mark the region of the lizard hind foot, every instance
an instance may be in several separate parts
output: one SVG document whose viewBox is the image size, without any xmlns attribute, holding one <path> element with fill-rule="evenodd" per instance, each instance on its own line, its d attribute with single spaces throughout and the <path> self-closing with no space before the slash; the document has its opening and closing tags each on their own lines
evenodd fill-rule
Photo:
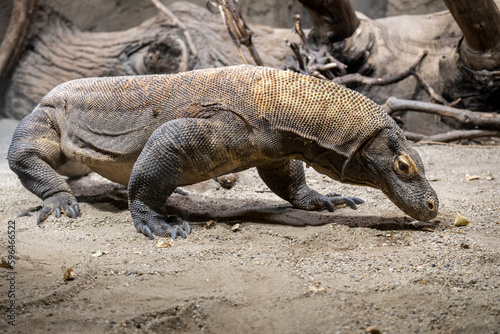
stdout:
<svg viewBox="0 0 500 334">
<path fill-rule="evenodd" d="M 150 239 L 154 239 L 153 234 L 161 237 L 165 237 L 169 236 L 175 240 L 178 234 L 181 238 L 185 239 L 187 235 L 191 233 L 191 228 L 189 224 L 185 221 L 175 216 L 169 216 L 165 219 L 164 217 L 154 214 L 150 214 L 144 219 L 140 219 L 137 221 L 135 223 L 136 230 L 146 236 Z"/>
</svg>

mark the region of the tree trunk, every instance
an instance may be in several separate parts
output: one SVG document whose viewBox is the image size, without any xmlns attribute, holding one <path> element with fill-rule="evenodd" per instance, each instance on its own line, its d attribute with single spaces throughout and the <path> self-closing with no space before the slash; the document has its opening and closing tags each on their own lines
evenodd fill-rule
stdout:
<svg viewBox="0 0 500 334">
<path fill-rule="evenodd" d="M 0 83 L 4 82 L 9 75 L 20 55 L 26 39 L 29 33 L 32 21 L 35 15 L 38 1 L 36 0 L 21 0 L 14 2 L 14 5 L 8 27 L 0 46 Z M 0 92 L 2 89 L 2 85 L 0 84 Z"/>
<path fill-rule="evenodd" d="M 314 34 L 319 44 L 326 45 L 342 40 L 352 35 L 360 23 L 358 19 L 351 3 L 349 0 L 299 0 L 307 9 L 312 18 L 314 26 Z"/>
<path fill-rule="evenodd" d="M 360 24 L 350 35 L 339 41 L 329 44 L 332 55 L 345 64 L 349 73 L 357 73 L 375 78 L 383 78 L 393 76 L 405 71 L 415 60 L 419 52 L 427 50 L 428 54 L 417 70 L 420 80 L 410 77 L 394 85 L 380 86 L 355 84 L 350 86 L 378 102 L 383 103 L 390 97 L 428 101 L 432 100 L 423 87 L 430 87 L 440 96 L 444 96 L 448 104 L 459 99 L 458 105 L 470 110 L 492 111 L 500 110 L 500 67 L 500 18 L 497 5 L 491 0 L 476 2 L 464 0 L 446 0 L 453 13 L 443 12 L 428 15 L 398 16 L 372 20 L 357 12 Z M 422 127 L 429 131 L 428 135 L 450 128 L 438 122 L 436 117 L 408 114 L 404 123 L 414 131 Z M 332 36 L 326 29 L 334 29 L 327 15 L 316 15 L 312 33 L 315 39 L 323 43 L 327 40 L 324 36 Z M 335 20 L 343 26 L 334 26 L 340 31 L 349 31 L 353 26 L 348 14 L 343 19 Z M 310 9 L 321 8 L 326 2 L 322 0 L 301 0 Z M 349 8 L 350 5 L 341 6 L 344 1 L 338 0 L 329 2 L 341 8 Z M 465 36 L 465 42 L 461 43 L 463 29 Z M 432 124 L 423 127 L 421 123 Z"/>
<path fill-rule="evenodd" d="M 500 46 L 500 12 L 497 6 L 493 0 L 483 0 L 479 2 L 475 2 L 466 0 L 444 0 L 445 3 L 464 35 L 465 42 L 462 46 L 477 54 L 481 54 L 480 59 L 488 59 L 492 63 L 487 63 L 481 62 L 476 64 L 473 62 L 468 65 L 476 69 L 495 69 L 499 67 L 500 63 L 500 57 L 496 57 L 492 59 L 486 55 L 489 52 L 498 50 Z"/>
<path fill-rule="evenodd" d="M 498 9 L 493 8 L 491 0 L 480 3 L 475 10 L 465 2 L 446 0 L 461 27 L 458 27 L 449 11 L 430 15 L 390 17 L 373 21 L 359 12 L 354 16 L 351 4 L 346 0 L 301 0 L 316 17 L 310 42 L 325 43 L 334 57 L 347 64 L 348 73 L 358 73 L 375 78 L 395 77 L 408 69 L 425 49 L 427 55 L 416 69 L 418 80 L 411 76 L 391 86 L 350 84 L 354 88 L 382 104 L 390 97 L 426 101 L 432 100 L 426 91 L 435 91 L 433 98 L 446 103 L 439 95 L 443 95 L 450 102 L 460 97 L 460 105 L 470 110 L 500 110 L 500 93 L 498 89 L 500 74 L 496 66 L 478 69 L 472 59 L 489 60 L 483 64 L 495 64 L 500 58 L 497 52 L 499 38 L 495 31 L 498 27 Z M 32 30 L 32 39 L 7 83 L 7 87 L 0 101 L 0 107 L 4 116 L 20 118 L 30 112 L 43 95 L 59 83 L 80 77 L 158 73 L 170 73 L 199 68 L 241 64 L 240 57 L 219 17 L 204 8 L 185 3 L 178 3 L 168 7 L 183 24 L 183 30 L 171 19 L 159 15 L 134 28 L 119 32 L 93 33 L 80 31 L 62 17 L 46 10 L 40 10 Z M 282 67 L 292 51 L 283 43 L 284 31 L 260 26 L 251 26 L 256 34 L 255 45 L 261 55 L 265 66 Z M 407 130 L 429 135 L 451 129 L 438 121 L 440 116 L 408 113 L 402 117 Z M 198 52 L 197 56 L 186 40 L 186 31 L 190 34 Z M 460 13 L 469 10 L 475 13 L 469 17 Z M 487 16 L 489 11 L 494 19 L 480 19 Z M 477 29 L 481 29 L 484 35 L 476 36 Z M 466 37 L 462 42 L 462 29 Z"/>
<path fill-rule="evenodd" d="M 219 16 L 211 13 L 205 8 L 186 3 L 175 3 L 169 7 L 187 28 L 199 52 L 196 57 L 189 51 L 184 34 L 178 26 L 173 25 L 171 20 L 161 14 L 144 22 L 135 28 L 117 32 L 82 32 L 60 15 L 47 8 L 40 7 L 32 31 L 34 37 L 28 46 L 28 51 L 24 53 L 6 85 L 5 93 L 0 100 L 0 108 L 4 117 L 21 118 L 28 114 L 45 94 L 60 83 L 77 78 L 86 77 L 170 73 L 201 68 L 241 64 L 238 52 L 232 43 Z M 263 56 L 264 65 L 279 68 L 291 52 L 283 41 L 284 37 L 292 33 L 287 29 L 273 29 L 261 26 L 252 26 L 258 37 L 254 43 Z"/>
<path fill-rule="evenodd" d="M 465 37 L 457 43 L 457 47 L 449 54 L 447 59 L 441 60 L 440 69 L 444 82 L 443 95 L 451 100 L 461 99 L 464 107 L 471 110 L 500 111 L 500 13 L 498 7 L 493 0 L 486 0 L 478 2 L 463 0 L 445 0 L 445 2 Z"/>
</svg>

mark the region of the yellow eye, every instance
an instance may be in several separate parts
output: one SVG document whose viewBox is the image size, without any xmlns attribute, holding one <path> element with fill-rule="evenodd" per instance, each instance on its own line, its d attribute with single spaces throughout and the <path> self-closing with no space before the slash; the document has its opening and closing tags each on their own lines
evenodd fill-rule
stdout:
<svg viewBox="0 0 500 334">
<path fill-rule="evenodd" d="M 401 154 L 395 158 L 394 163 L 394 167 L 395 169 L 398 173 L 407 175 L 409 174 L 413 174 L 417 173 L 418 170 L 414 162 L 411 158 L 410 156 L 405 153 Z"/>
</svg>

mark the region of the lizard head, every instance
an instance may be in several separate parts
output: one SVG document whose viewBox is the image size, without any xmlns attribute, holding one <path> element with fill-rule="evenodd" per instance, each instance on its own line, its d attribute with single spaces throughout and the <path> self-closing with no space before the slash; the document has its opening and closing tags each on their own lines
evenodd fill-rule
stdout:
<svg viewBox="0 0 500 334">
<path fill-rule="evenodd" d="M 343 181 L 356 184 L 370 186 L 382 190 L 387 197 L 409 216 L 421 221 L 427 221 L 436 217 L 439 203 L 436 193 L 425 177 L 424 165 L 418 153 L 410 147 L 401 130 L 392 128 L 383 130 L 376 136 L 365 143 L 346 164 L 342 176 Z"/>
</svg>

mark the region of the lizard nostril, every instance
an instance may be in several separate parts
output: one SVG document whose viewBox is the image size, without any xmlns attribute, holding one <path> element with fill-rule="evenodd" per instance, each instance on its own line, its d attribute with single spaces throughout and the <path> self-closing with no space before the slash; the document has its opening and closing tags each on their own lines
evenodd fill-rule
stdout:
<svg viewBox="0 0 500 334">
<path fill-rule="evenodd" d="M 434 199 L 433 201 L 432 199 L 428 201 L 427 204 L 428 208 L 430 211 L 434 211 L 435 209 L 435 204 Z"/>
</svg>

